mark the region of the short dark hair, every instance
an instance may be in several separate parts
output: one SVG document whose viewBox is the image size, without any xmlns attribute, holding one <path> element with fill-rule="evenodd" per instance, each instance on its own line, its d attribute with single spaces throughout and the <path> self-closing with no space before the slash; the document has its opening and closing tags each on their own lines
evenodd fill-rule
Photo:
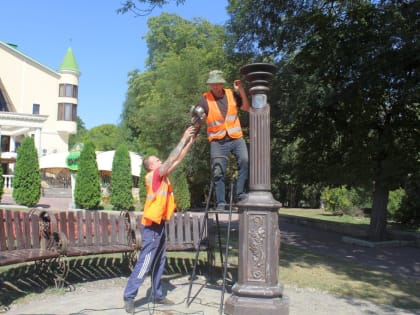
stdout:
<svg viewBox="0 0 420 315">
<path fill-rule="evenodd" d="M 143 160 L 143 164 L 146 170 L 149 171 L 150 163 L 150 157 L 152 156 L 148 156 Z"/>
</svg>

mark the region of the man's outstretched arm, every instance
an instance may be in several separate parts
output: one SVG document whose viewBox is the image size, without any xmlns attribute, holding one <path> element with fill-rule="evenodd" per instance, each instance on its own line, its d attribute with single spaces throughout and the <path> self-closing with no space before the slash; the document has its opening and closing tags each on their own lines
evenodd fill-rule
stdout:
<svg viewBox="0 0 420 315">
<path fill-rule="evenodd" d="M 177 145 L 171 152 L 169 156 L 165 161 L 160 168 L 160 176 L 169 175 L 173 170 L 182 160 L 191 147 L 195 140 L 195 128 L 192 126 L 185 130 L 183 136 L 180 141 Z"/>
</svg>

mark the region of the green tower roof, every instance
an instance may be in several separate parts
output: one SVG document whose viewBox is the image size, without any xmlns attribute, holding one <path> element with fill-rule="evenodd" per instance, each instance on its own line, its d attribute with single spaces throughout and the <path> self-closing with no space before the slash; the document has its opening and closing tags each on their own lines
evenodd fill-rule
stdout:
<svg viewBox="0 0 420 315">
<path fill-rule="evenodd" d="M 76 72 L 79 73 L 80 71 L 78 67 L 77 63 L 72 50 L 71 47 L 69 47 L 65 56 L 62 62 L 59 70 L 71 70 Z"/>
</svg>

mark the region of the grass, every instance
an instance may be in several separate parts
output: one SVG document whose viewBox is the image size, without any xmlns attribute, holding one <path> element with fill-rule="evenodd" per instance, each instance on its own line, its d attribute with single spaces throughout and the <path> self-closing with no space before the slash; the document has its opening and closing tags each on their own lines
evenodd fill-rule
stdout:
<svg viewBox="0 0 420 315">
<path fill-rule="evenodd" d="M 366 217 L 355 217 L 344 214 L 343 216 L 334 215 L 321 209 L 314 209 L 292 208 L 282 208 L 279 210 L 279 214 L 285 214 L 303 217 L 316 219 L 334 222 L 348 223 L 355 224 L 364 224 L 369 225 L 370 219 Z"/>
<path fill-rule="evenodd" d="M 333 222 L 346 223 L 353 224 L 364 225 L 368 226 L 370 222 L 370 217 L 352 216 L 346 214 L 340 215 L 335 215 L 330 212 L 325 211 L 321 209 L 294 208 L 282 208 L 279 210 L 279 214 L 284 214 L 316 219 L 321 220 Z M 416 229 L 408 228 L 389 220 L 387 227 L 389 229 L 420 233 L 420 226 Z"/>
</svg>

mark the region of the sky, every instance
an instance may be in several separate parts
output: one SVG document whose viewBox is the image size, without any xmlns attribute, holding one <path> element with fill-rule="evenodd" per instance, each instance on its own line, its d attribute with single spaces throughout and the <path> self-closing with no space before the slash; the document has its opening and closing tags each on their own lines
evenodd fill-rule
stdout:
<svg viewBox="0 0 420 315">
<path fill-rule="evenodd" d="M 158 15 L 164 12 L 177 14 L 186 19 L 191 20 L 196 17 L 203 18 L 214 24 L 222 25 L 229 19 L 226 10 L 228 0 L 186 0 L 184 4 L 178 7 L 174 4 L 164 6 L 162 9 L 155 9 L 150 16 L 138 17 L 131 13 L 119 14 L 116 11 L 124 0 L 74 0 L 70 1 L 52 0 L 0 0 L 0 41 L 17 45 L 21 52 L 42 64 L 54 70 L 58 70 L 69 47 L 72 49 L 81 73 L 79 81 L 78 115 L 88 129 L 104 124 L 118 124 L 126 97 L 128 73 L 136 69 L 144 71 L 148 51 L 146 43 L 143 38 L 148 31 L 147 24 L 148 17 Z"/>
</svg>

